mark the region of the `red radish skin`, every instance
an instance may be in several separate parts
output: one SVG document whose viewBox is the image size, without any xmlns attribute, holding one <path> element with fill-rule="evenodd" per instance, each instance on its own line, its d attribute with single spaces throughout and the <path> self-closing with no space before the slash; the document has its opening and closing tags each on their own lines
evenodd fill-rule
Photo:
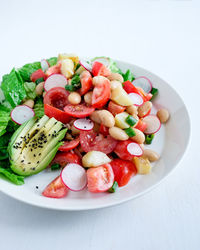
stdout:
<svg viewBox="0 0 200 250">
<path fill-rule="evenodd" d="M 91 73 L 92 71 L 92 67 L 89 63 L 88 64 L 86 60 L 82 59 L 80 60 L 79 61 L 80 65 L 84 68 Z"/>
<path fill-rule="evenodd" d="M 89 131 L 93 129 L 94 125 L 94 123 L 89 119 L 79 119 L 75 120 L 73 124 L 76 129 L 83 131 Z"/>
<path fill-rule="evenodd" d="M 11 113 L 11 117 L 12 121 L 13 121 L 18 124 L 20 125 L 27 121 L 33 117 L 35 116 L 35 114 L 34 110 L 29 107 L 30 106 L 24 105 L 19 105 L 17 106 L 13 109 Z"/>
<path fill-rule="evenodd" d="M 132 156 L 136 156 L 138 157 L 142 155 L 143 153 L 143 151 L 139 144 L 132 142 L 127 145 L 127 150 Z"/>
<path fill-rule="evenodd" d="M 132 82 L 135 87 L 138 87 L 143 89 L 147 94 L 151 92 L 152 88 L 152 84 L 150 80 L 146 77 L 145 76 L 141 76 L 137 78 Z M 143 80 L 143 84 L 142 82 Z"/>
<path fill-rule="evenodd" d="M 83 190 L 87 185 L 87 178 L 86 171 L 83 167 L 78 164 L 74 163 L 69 163 L 71 164 L 67 164 L 65 168 L 63 168 L 63 169 L 60 176 L 61 176 L 62 181 L 65 186 L 72 191 L 76 191 L 75 192 Z"/>
<path fill-rule="evenodd" d="M 66 77 L 60 74 L 53 74 L 49 76 L 46 80 L 44 84 L 44 88 L 46 92 L 53 88 L 58 87 L 60 87 L 65 88 L 65 87 L 68 83 L 68 81 Z"/>
<path fill-rule="evenodd" d="M 145 117 L 141 120 L 144 121 L 147 125 L 147 127 L 144 132 L 146 134 L 153 134 L 157 133 L 160 129 L 161 127 L 161 123 L 157 116 L 155 115 L 149 115 Z"/>
</svg>

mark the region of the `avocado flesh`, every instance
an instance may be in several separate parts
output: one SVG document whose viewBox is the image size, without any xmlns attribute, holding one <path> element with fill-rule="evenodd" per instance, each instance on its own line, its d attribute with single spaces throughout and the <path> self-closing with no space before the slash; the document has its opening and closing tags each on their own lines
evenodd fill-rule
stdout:
<svg viewBox="0 0 200 250">
<path fill-rule="evenodd" d="M 23 141 L 24 147 L 22 148 L 15 149 L 16 141 L 22 140 L 24 137 L 23 129 L 19 134 L 13 145 L 11 145 L 12 148 L 10 156 L 11 156 L 11 167 L 14 172 L 20 175 L 27 176 L 35 174 L 41 171 L 47 167 L 55 155 L 58 149 L 62 143 L 59 142 L 64 138 L 67 129 L 63 129 L 63 123 L 59 122 L 54 118 L 49 119 L 42 117 L 38 122 L 34 124 L 26 130 L 25 136 L 29 135 L 29 140 Z M 14 149 L 15 155 L 12 154 Z M 17 158 L 16 155 L 16 149 L 17 151 Z M 23 137 L 21 136 L 23 132 Z M 38 123 L 39 125 L 35 125 Z"/>
</svg>

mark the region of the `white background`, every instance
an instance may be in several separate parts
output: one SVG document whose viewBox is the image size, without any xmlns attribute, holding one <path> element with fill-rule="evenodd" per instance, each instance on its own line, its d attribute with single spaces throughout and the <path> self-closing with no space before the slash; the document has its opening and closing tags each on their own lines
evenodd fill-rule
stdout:
<svg viewBox="0 0 200 250">
<path fill-rule="evenodd" d="M 119 250 L 123 249 L 160 250 L 183 250 L 187 249 L 200 250 L 200 171 L 199 134 L 200 50 L 200 4 L 196 1 L 114 1 L 79 1 L 75 0 L 67 1 L 0 1 L 0 76 L 6 73 L 14 66 L 20 66 L 28 62 L 56 55 L 60 52 L 75 52 L 80 55 L 90 56 L 105 55 L 139 65 L 155 73 L 168 82 L 174 87 L 184 100 L 188 108 L 192 122 L 192 140 L 188 151 L 178 168 L 157 188 L 143 197 L 119 206 L 100 210 L 80 212 L 66 212 L 52 211 L 29 206 L 14 200 L 0 193 L 0 250 L 10 250 L 71 249 Z"/>
</svg>

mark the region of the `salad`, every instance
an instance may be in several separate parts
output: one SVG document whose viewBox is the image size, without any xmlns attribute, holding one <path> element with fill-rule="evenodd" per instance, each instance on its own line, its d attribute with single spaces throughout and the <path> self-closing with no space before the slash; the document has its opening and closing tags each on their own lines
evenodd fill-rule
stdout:
<svg viewBox="0 0 200 250">
<path fill-rule="evenodd" d="M 90 192 L 109 192 L 113 193 L 120 187 L 125 186 L 137 174 L 149 174 L 152 168 L 151 163 L 159 159 L 160 155 L 151 149 L 145 149 L 145 144 L 151 144 L 162 123 L 166 123 L 170 117 L 167 109 L 159 109 L 156 114 L 152 114 L 153 100 L 158 93 L 158 89 L 154 88 L 150 80 L 146 76 L 135 77 L 131 71 L 122 72 L 115 62 L 107 57 L 97 57 L 87 61 L 73 54 L 59 54 L 58 56 L 25 65 L 19 69 L 13 68 L 10 73 L 3 76 L 0 88 L 0 176 L 17 185 L 24 185 L 25 178 L 38 173 L 47 168 L 57 172 L 57 176 L 45 189 L 42 193 L 43 196 L 53 198 L 61 198 L 66 196 L 69 191 L 79 191 L 86 188 Z"/>
</svg>

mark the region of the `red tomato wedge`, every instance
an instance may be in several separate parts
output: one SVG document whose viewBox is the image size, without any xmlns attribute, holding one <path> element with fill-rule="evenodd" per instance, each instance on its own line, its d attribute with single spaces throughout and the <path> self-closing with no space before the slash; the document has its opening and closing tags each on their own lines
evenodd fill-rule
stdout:
<svg viewBox="0 0 200 250">
<path fill-rule="evenodd" d="M 91 88 L 93 84 L 92 83 L 92 77 L 89 71 L 84 71 L 80 74 L 81 88 L 79 91 L 80 95 L 83 95 L 88 92 Z"/>
<path fill-rule="evenodd" d="M 131 160 L 133 159 L 133 155 L 132 155 L 128 152 L 127 147 L 128 144 L 133 142 L 133 141 L 129 139 L 130 140 L 123 141 L 119 141 L 116 146 L 114 151 L 118 156 L 120 159 L 127 160 Z"/>
<path fill-rule="evenodd" d="M 55 163 L 58 163 L 61 167 L 65 167 L 67 164 L 68 163 L 75 163 L 79 164 L 81 163 L 81 159 L 80 158 L 77 154 L 73 152 L 73 149 L 72 151 L 64 152 L 58 152 L 54 158 L 51 163 L 51 165 Z"/>
<path fill-rule="evenodd" d="M 140 92 L 143 97 L 144 102 L 147 101 L 149 101 L 152 97 L 153 95 L 150 93 L 147 94 L 142 88 L 138 87 L 137 88 Z"/>
<path fill-rule="evenodd" d="M 68 192 L 68 189 L 63 183 L 60 176 L 59 176 L 55 178 L 45 189 L 42 193 L 43 196 L 51 198 L 62 198 L 66 196 Z"/>
<path fill-rule="evenodd" d="M 39 69 L 37 70 L 31 74 L 30 78 L 32 82 L 35 82 L 37 79 L 42 78 L 45 80 L 47 78 L 45 74 L 42 69 Z"/>
<path fill-rule="evenodd" d="M 104 106 L 108 101 L 110 97 L 111 91 L 110 87 L 110 83 L 108 79 L 105 78 L 104 81 L 102 79 L 101 83 L 97 84 L 94 88 L 92 96 L 92 106 L 96 108 L 100 108 Z"/>
<path fill-rule="evenodd" d="M 57 120 L 65 124 L 69 122 L 70 120 L 70 116 L 68 115 L 63 111 L 47 104 L 44 104 L 44 113 L 50 118 L 54 117 Z"/>
<path fill-rule="evenodd" d="M 53 66 L 47 69 L 49 70 L 46 71 L 46 75 L 49 76 L 53 74 L 60 74 L 61 72 L 61 63 L 57 63 L 59 64 Z"/>
<path fill-rule="evenodd" d="M 68 103 L 68 98 L 69 92 L 63 88 L 61 87 L 55 87 L 46 92 L 46 93 L 43 100 L 44 104 L 47 104 L 59 109 L 63 110 L 63 109 L 69 102 Z"/>
<path fill-rule="evenodd" d="M 127 81 L 126 80 L 123 84 L 123 87 L 125 91 L 129 94 L 130 93 L 136 93 L 143 97 L 141 93 L 132 83 L 133 82 Z"/>
<path fill-rule="evenodd" d="M 120 105 L 115 103 L 116 102 L 110 101 L 108 105 L 108 111 L 110 111 L 114 116 L 125 111 L 126 107 Z"/>
<path fill-rule="evenodd" d="M 97 61 L 95 61 L 92 66 L 92 72 L 93 76 L 100 76 L 98 75 L 104 76 L 106 77 L 110 75 L 110 70 L 103 64 Z"/>
<path fill-rule="evenodd" d="M 114 159 L 110 164 L 112 167 L 114 173 L 114 177 L 120 187 L 126 185 L 129 181 L 132 176 L 136 175 L 137 171 L 137 170 L 134 164 L 130 161 L 119 159 Z"/>
<path fill-rule="evenodd" d="M 117 144 L 117 141 L 110 136 L 105 137 L 101 134 L 97 135 L 94 131 L 81 131 L 80 136 L 80 141 L 81 147 L 83 150 L 83 151 L 87 152 L 95 150 L 96 151 L 100 151 L 106 154 L 108 154 L 112 152 L 115 148 Z"/>
<path fill-rule="evenodd" d="M 80 141 L 80 140 L 81 139 L 77 138 L 71 141 L 65 141 L 63 145 L 59 148 L 59 151 L 68 151 L 75 148 L 79 145 Z"/>
<path fill-rule="evenodd" d="M 100 133 L 105 136 L 109 135 L 109 128 L 105 126 L 101 123 L 99 130 Z"/>
<path fill-rule="evenodd" d="M 137 129 L 143 132 L 146 130 L 147 126 L 147 124 L 140 119 L 135 127 Z"/>
<path fill-rule="evenodd" d="M 112 168 L 110 164 L 106 164 L 93 168 L 87 169 L 88 191 L 97 193 L 100 192 L 104 192 L 108 190 L 108 189 L 112 187 L 114 180 L 114 174 Z"/>
<path fill-rule="evenodd" d="M 70 116 L 80 118 L 84 118 L 90 115 L 95 109 L 93 107 L 85 105 L 86 104 L 81 104 L 75 105 L 69 104 L 64 107 L 64 109 L 65 113 Z"/>
</svg>

